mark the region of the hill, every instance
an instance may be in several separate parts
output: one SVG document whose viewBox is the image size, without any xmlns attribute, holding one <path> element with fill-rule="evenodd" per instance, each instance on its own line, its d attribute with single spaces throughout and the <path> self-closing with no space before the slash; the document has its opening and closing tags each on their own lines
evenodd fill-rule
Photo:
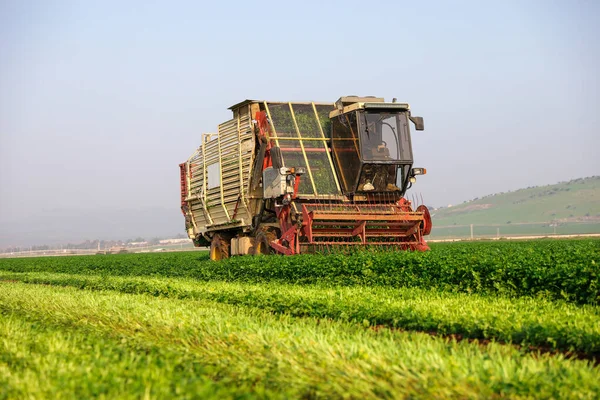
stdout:
<svg viewBox="0 0 600 400">
<path fill-rule="evenodd" d="M 474 225 L 474 236 L 486 236 L 532 234 L 545 234 L 560 233 L 564 234 L 587 233 L 600 233 L 600 176 L 581 178 L 552 185 L 531 187 L 510 192 L 495 194 L 473 199 L 458 205 L 431 210 L 434 226 L 432 237 L 470 236 L 470 224 Z"/>
</svg>

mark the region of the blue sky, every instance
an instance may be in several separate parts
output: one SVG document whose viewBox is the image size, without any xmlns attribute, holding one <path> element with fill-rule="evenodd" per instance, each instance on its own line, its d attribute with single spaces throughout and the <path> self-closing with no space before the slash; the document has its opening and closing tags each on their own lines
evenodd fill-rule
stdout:
<svg viewBox="0 0 600 400">
<path fill-rule="evenodd" d="M 178 212 L 178 164 L 186 159 L 200 142 L 200 133 L 216 130 L 217 124 L 231 118 L 227 107 L 244 99 L 334 101 L 343 94 L 372 95 L 409 102 L 414 114 L 425 117 L 426 131 L 412 133 L 416 165 L 428 168 L 428 175 L 419 178 L 413 193 L 422 194 L 427 204 L 439 206 L 497 192 L 600 174 L 599 139 L 600 2 L 592 1 L 509 1 L 269 2 L 128 1 L 6 1 L 0 1 L 0 222 L 61 209 L 103 210 L 165 207 Z"/>
</svg>

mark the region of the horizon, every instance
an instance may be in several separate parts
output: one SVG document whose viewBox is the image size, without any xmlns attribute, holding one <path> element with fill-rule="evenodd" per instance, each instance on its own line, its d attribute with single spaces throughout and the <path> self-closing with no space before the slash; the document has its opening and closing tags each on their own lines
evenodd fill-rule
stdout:
<svg viewBox="0 0 600 400">
<path fill-rule="evenodd" d="M 138 234 L 125 235 L 120 237 L 79 237 L 79 239 L 67 240 L 57 240 L 40 243 L 29 242 L 21 244 L 10 245 L 2 244 L 4 242 L 2 236 L 0 236 L 0 251 L 5 251 L 9 249 L 45 246 L 53 247 L 71 245 L 79 245 L 88 242 L 96 243 L 101 242 L 127 243 L 131 240 L 136 241 L 141 238 L 148 242 L 157 239 L 174 239 L 183 236 L 187 237 L 182 229 L 180 232 L 167 233 L 167 232 L 148 235 Z M 431 211 L 435 211 L 447 208 L 458 207 L 464 204 L 485 199 L 491 197 L 514 193 L 524 190 L 560 185 L 582 180 L 599 179 L 600 175 L 592 175 L 549 184 L 536 185 L 500 192 L 477 196 L 475 198 L 467 199 L 457 203 L 445 205 L 439 205 L 427 204 Z M 113 211 L 126 212 L 130 212 L 133 210 L 122 209 Z M 436 217 L 432 213 L 432 217 L 435 223 Z M 83 210 L 87 212 L 93 210 Z M 180 213 L 179 208 L 176 212 Z M 535 223 L 530 224 L 535 225 Z"/>
</svg>

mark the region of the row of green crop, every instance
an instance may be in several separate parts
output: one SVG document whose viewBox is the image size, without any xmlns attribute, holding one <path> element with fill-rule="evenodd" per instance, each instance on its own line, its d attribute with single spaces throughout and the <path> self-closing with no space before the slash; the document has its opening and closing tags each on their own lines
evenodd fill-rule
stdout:
<svg viewBox="0 0 600 400">
<path fill-rule="evenodd" d="M 596 398 L 600 393 L 600 370 L 588 362 L 565 359 L 561 356 L 525 354 L 510 346 L 447 341 L 424 334 L 406 333 L 384 329 L 372 331 L 350 323 L 270 314 L 255 308 L 227 305 L 204 300 L 178 300 L 145 296 L 0 282 L 0 332 L 11 340 L 0 340 L 0 380 L 7 397 L 32 398 L 36 397 L 69 398 L 75 392 L 77 397 L 110 397 L 116 394 L 121 398 L 190 397 L 217 395 L 209 390 L 198 393 L 187 390 L 206 389 L 204 378 L 215 380 L 217 387 L 234 386 L 254 397 L 396 398 L 490 398 L 495 397 Z M 67 375 L 79 367 L 80 371 L 68 382 Z M 194 383 L 193 371 L 198 372 L 200 383 Z"/>
<path fill-rule="evenodd" d="M 183 352 L 175 352 L 155 346 L 144 346 L 134 345 L 123 338 L 108 337 L 89 330 L 67 330 L 63 327 L 49 324 L 44 320 L 0 309 L 0 338 L 11 338 L 0 342 L 0 399 L 90 399 L 94 398 L 123 399 L 190 397 L 201 398 L 222 398 L 241 397 L 252 388 L 241 385 L 232 385 L 228 382 L 213 382 L 210 378 L 210 369 L 200 363 L 193 357 Z"/>
<path fill-rule="evenodd" d="M 338 285 L 354 285 L 431 288 L 454 292 L 473 293 L 495 293 L 511 296 L 541 296 L 583 304 L 598 304 L 600 297 L 600 240 L 594 239 L 576 240 L 544 240 L 521 242 L 487 242 L 440 244 L 432 245 L 432 251 L 424 253 L 363 251 L 352 254 L 304 255 L 289 257 L 276 256 L 236 257 L 219 262 L 210 262 L 206 254 L 190 253 L 149 254 L 23 259 L 0 259 L 0 270 L 19 272 L 53 272 L 139 276 L 191 277 L 202 280 L 249 282 L 282 282 L 300 284 L 326 283 Z"/>
<path fill-rule="evenodd" d="M 0 272 L 0 280 L 66 286 L 92 290 L 112 290 L 124 293 L 145 294 L 182 299 L 200 299 L 255 308 L 274 313 L 303 317 L 325 318 L 352 322 L 367 326 L 381 326 L 446 334 L 457 334 L 466 338 L 495 340 L 530 346 L 539 346 L 595 354 L 600 354 L 600 308 L 595 306 L 577 306 L 563 302 L 553 302 L 541 299 L 470 295 L 411 288 L 398 289 L 379 287 L 348 287 L 304 286 L 284 284 L 258 284 L 218 282 L 203 282 L 187 279 L 137 277 L 120 277 L 42 273 L 12 273 Z"/>
</svg>

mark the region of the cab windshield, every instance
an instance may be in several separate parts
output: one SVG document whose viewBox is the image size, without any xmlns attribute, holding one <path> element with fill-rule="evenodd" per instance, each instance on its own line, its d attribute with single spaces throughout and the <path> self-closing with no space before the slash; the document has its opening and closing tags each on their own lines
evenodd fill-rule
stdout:
<svg viewBox="0 0 600 400">
<path fill-rule="evenodd" d="M 359 112 L 361 158 L 365 161 L 385 162 L 412 161 L 412 153 L 407 125 L 407 118 L 405 113 L 378 113 Z"/>
</svg>

